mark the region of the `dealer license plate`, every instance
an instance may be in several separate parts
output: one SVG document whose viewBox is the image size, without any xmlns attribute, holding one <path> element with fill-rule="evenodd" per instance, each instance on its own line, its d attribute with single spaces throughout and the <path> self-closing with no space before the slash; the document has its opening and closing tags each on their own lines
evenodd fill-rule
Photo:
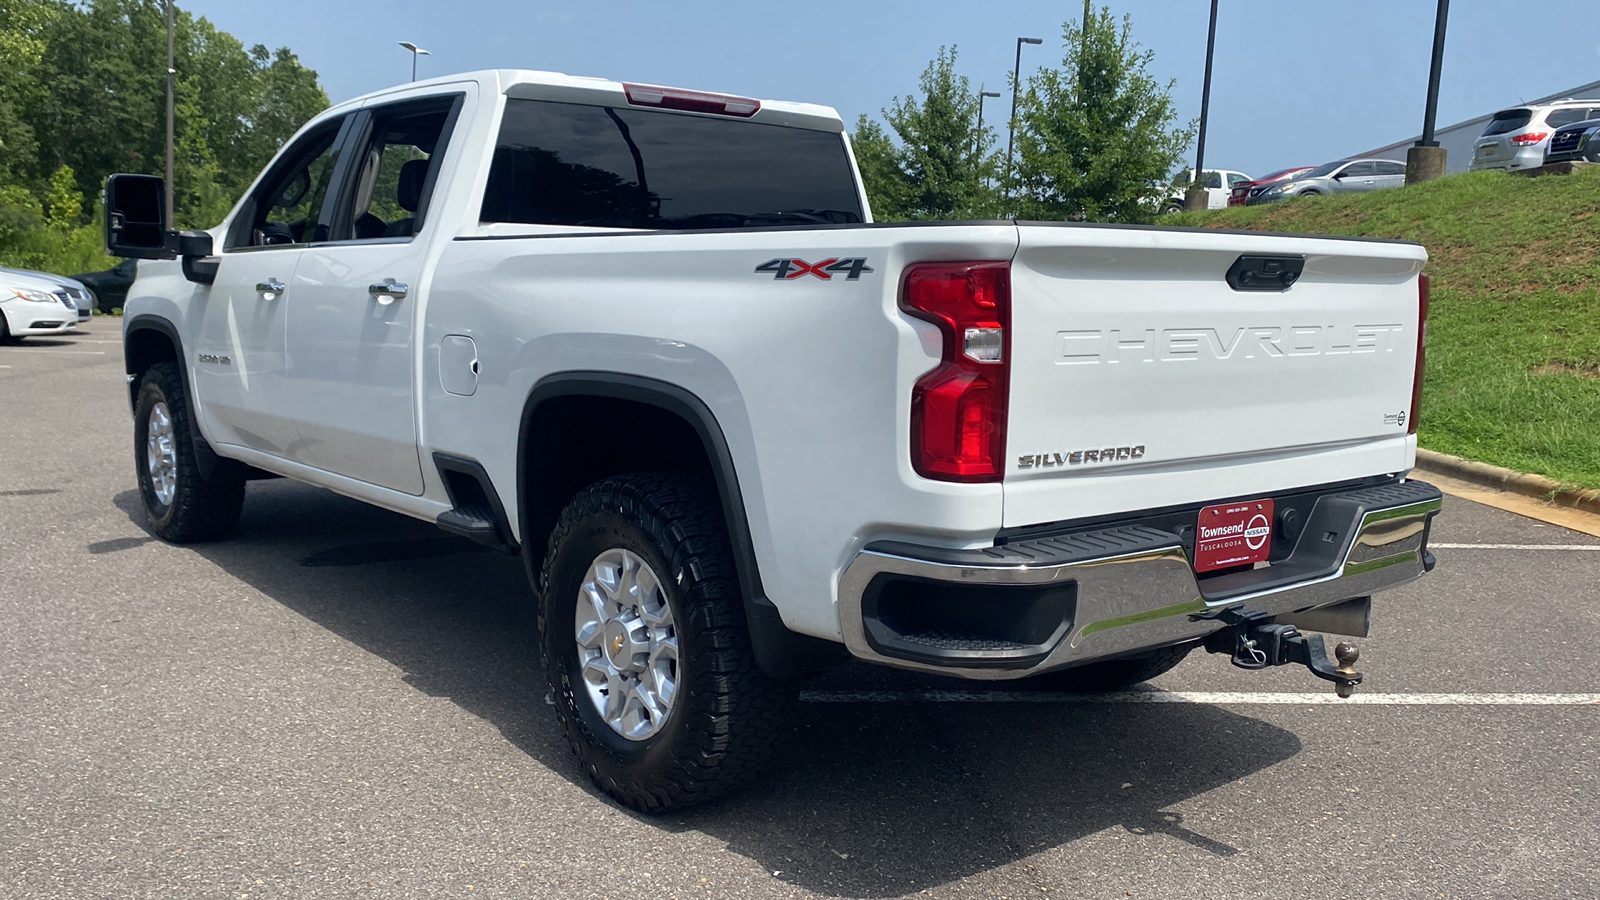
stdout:
<svg viewBox="0 0 1600 900">
<path fill-rule="evenodd" d="M 1274 502 L 1271 498 L 1204 507 L 1200 512 L 1197 525 L 1194 567 L 1196 572 L 1205 572 L 1266 561 L 1270 556 Z"/>
</svg>

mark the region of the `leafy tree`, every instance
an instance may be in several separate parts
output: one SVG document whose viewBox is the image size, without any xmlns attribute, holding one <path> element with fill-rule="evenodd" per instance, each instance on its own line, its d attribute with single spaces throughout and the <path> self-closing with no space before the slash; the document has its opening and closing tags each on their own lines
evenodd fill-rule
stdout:
<svg viewBox="0 0 1600 900">
<path fill-rule="evenodd" d="M 83 204 L 82 197 L 98 198 L 106 176 L 114 172 L 165 173 L 166 22 L 164 0 L 0 0 L 0 263 L 82 272 L 63 260 L 81 258 L 98 204 Z M 288 48 L 245 47 L 236 37 L 180 9 L 175 13 L 175 97 L 174 222 L 180 227 L 208 227 L 217 223 L 285 140 L 329 102 L 316 77 Z"/>
<path fill-rule="evenodd" d="M 1107 7 L 1093 12 L 1081 28 L 1068 21 L 1063 27 L 1065 54 L 1061 68 L 1042 70 L 1029 78 L 1019 105 L 1017 127 L 1017 165 L 1011 185 L 1015 214 L 1026 219 L 1146 222 L 1156 215 L 1163 188 L 1194 135 L 1192 127 L 1174 128 L 1176 113 L 1169 93 L 1176 81 L 1161 84 L 1146 73 L 1153 54 L 1132 40 L 1130 16 L 1117 22 Z"/>
<path fill-rule="evenodd" d="M 858 122 L 854 146 L 876 217 L 885 220 L 927 220 L 988 217 L 995 214 L 997 203 L 989 182 L 995 173 L 992 130 L 986 126 L 980 136 L 977 129 L 978 99 L 966 77 L 955 75 L 956 47 L 942 48 L 920 77 L 921 96 L 898 97 L 882 113 L 897 141 L 863 116 Z"/>
</svg>

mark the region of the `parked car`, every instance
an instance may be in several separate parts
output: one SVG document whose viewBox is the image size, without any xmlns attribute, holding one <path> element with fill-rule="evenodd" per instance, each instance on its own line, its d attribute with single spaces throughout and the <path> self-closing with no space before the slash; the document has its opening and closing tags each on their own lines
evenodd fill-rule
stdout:
<svg viewBox="0 0 1600 900">
<path fill-rule="evenodd" d="M 81 282 L 72 278 L 44 272 L 0 268 L 0 275 L 13 274 L 47 281 L 65 290 L 69 299 L 76 311 L 78 322 L 86 321 L 91 318 L 95 304 L 94 294 Z"/>
<path fill-rule="evenodd" d="M 73 277 L 89 287 L 94 293 L 99 311 L 108 314 L 114 309 L 120 308 L 125 305 L 128 290 L 136 276 L 137 259 L 128 259 L 107 270 L 80 274 Z"/>
<path fill-rule="evenodd" d="M 21 273 L 11 270 L 0 270 L 0 341 L 18 337 L 67 333 L 76 331 L 79 316 L 76 307 L 64 287 L 31 273 Z"/>
<path fill-rule="evenodd" d="M 980 680 L 1048 676 L 1054 683 L 1105 688 L 1149 680 L 1203 644 L 1249 668 L 1299 662 L 1347 694 L 1360 679 L 1348 647 L 1337 669 L 1312 630 L 1365 635 L 1374 592 L 1419 578 L 1435 564 L 1426 544 L 1441 492 L 1411 479 L 1428 290 L 1423 247 L 1404 242 L 1008 221 L 874 226 L 838 113 L 825 107 L 522 71 L 487 71 L 401 86 L 322 111 L 291 139 L 226 219 L 209 232 L 162 233 L 161 178 L 115 174 L 106 187 L 109 251 L 144 261 L 126 307 L 124 343 L 139 501 L 153 534 L 177 544 L 223 537 L 238 521 L 250 477 L 270 472 L 322 486 L 523 557 L 535 581 L 549 702 L 585 774 L 617 801 L 651 813 L 699 802 L 746 780 L 782 735 L 794 676 L 846 659 Z"/>
<path fill-rule="evenodd" d="M 1325 194 L 1347 194 L 1402 187 L 1405 179 L 1405 164 L 1396 161 L 1379 159 L 1346 159 L 1328 163 L 1268 185 L 1250 189 L 1247 205 L 1278 201 L 1292 197 Z"/>
<path fill-rule="evenodd" d="M 1471 170 L 1511 170 L 1536 167 L 1544 164 L 1546 147 L 1554 130 L 1582 121 L 1600 118 L 1600 100 L 1565 100 L 1538 106 L 1524 105 L 1497 112 L 1485 128 L 1475 146 L 1474 155 L 1470 165 Z"/>
<path fill-rule="evenodd" d="M 1231 170 L 1204 170 L 1204 177 L 1202 183 L 1208 194 L 1207 209 L 1221 209 L 1227 206 L 1230 193 L 1234 185 L 1251 180 L 1249 176 L 1242 172 Z M 1184 170 L 1174 178 L 1174 191 L 1166 200 L 1164 211 L 1169 213 L 1182 212 L 1185 206 L 1185 189 L 1192 181 L 1191 170 Z"/>
<path fill-rule="evenodd" d="M 1565 161 L 1577 161 L 1600 162 L 1600 117 L 1580 122 L 1557 129 L 1551 136 L 1544 157 L 1544 164 Z"/>
<path fill-rule="evenodd" d="M 1280 170 L 1262 178 L 1237 182 L 1233 184 L 1229 194 L 1227 206 L 1239 206 L 1246 205 L 1250 189 L 1274 183 L 1314 168 L 1310 166 L 1299 166 Z"/>
</svg>

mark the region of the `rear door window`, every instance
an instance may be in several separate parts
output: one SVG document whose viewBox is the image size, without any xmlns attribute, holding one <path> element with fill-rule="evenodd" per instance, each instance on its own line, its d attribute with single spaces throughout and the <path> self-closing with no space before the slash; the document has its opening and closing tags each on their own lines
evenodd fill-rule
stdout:
<svg viewBox="0 0 1600 900">
<path fill-rule="evenodd" d="M 863 212 L 842 134 L 712 117 L 674 114 L 622 106 L 606 107 L 508 98 L 480 215 L 483 222 L 659 229 L 722 228 L 862 222 Z"/>
<path fill-rule="evenodd" d="M 1507 133 L 1523 127 L 1531 121 L 1533 111 L 1523 108 L 1500 111 L 1496 113 L 1480 136 L 1485 137 Z"/>
<path fill-rule="evenodd" d="M 1405 175 L 1406 171 L 1405 165 L 1399 162 L 1387 161 L 1379 161 L 1375 163 L 1377 174 L 1382 176 Z"/>
</svg>

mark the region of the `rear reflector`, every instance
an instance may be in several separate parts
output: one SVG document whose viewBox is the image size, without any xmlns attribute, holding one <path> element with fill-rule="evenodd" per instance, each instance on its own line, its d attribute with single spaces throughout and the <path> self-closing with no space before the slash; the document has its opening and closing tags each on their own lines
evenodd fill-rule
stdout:
<svg viewBox="0 0 1600 900">
<path fill-rule="evenodd" d="M 959 482 L 995 482 L 1003 479 L 1009 376 L 1009 262 L 969 262 L 916 264 L 905 269 L 899 306 L 910 315 L 938 325 L 943 337 L 940 364 L 915 384 L 911 407 L 911 455 L 914 470 L 925 478 Z"/>
<path fill-rule="evenodd" d="M 631 105 L 749 118 L 761 109 L 760 101 L 750 98 L 647 85 L 625 83 L 623 87 L 628 101 Z"/>
<path fill-rule="evenodd" d="M 1536 144 L 1544 140 L 1550 134 L 1545 132 L 1530 132 L 1512 136 L 1510 140 L 1512 144 L 1520 146 L 1524 146 Z"/>
<path fill-rule="evenodd" d="M 1419 308 L 1415 367 L 1410 410 L 1407 425 L 1409 435 L 1417 433 L 1425 366 L 1425 332 L 1430 300 L 1430 278 L 1425 274 L 1419 276 Z"/>
</svg>

